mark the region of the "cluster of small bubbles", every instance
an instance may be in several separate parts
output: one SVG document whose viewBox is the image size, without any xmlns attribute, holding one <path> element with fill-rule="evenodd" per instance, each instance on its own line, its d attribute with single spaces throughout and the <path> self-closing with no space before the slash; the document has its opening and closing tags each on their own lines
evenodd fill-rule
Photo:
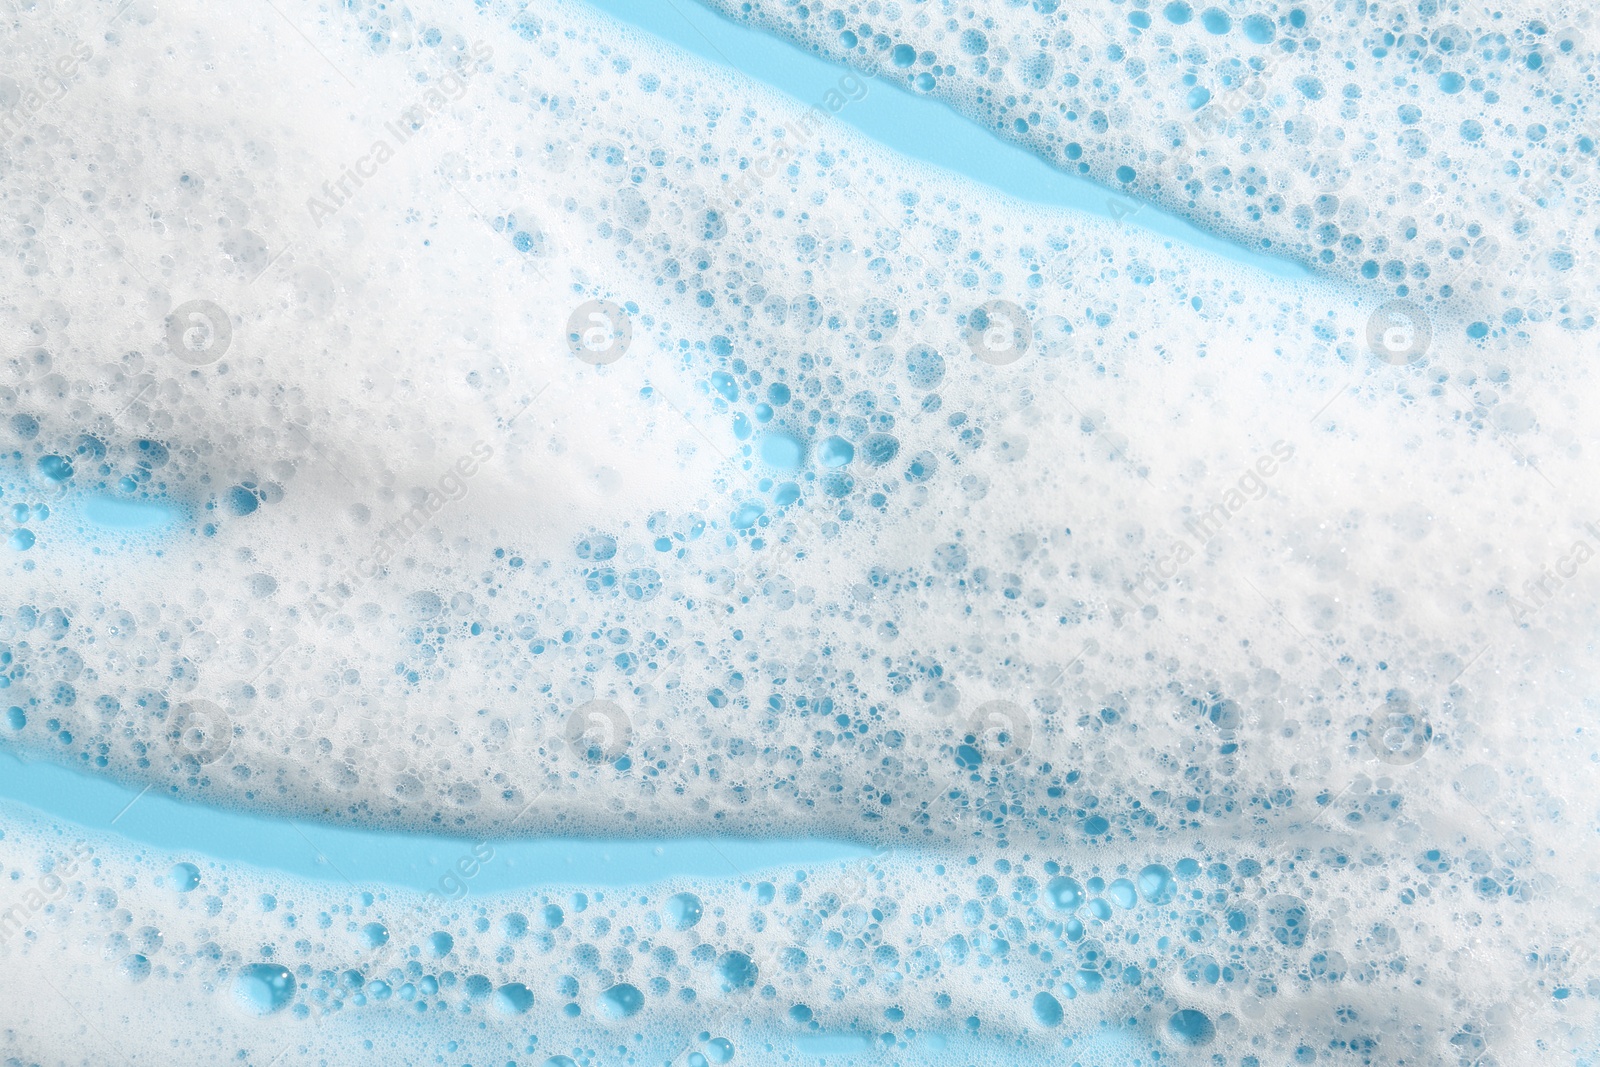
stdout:
<svg viewBox="0 0 1600 1067">
<path fill-rule="evenodd" d="M 550 893 L 480 905 L 457 868 L 422 926 L 395 899 L 342 900 L 310 887 L 268 888 L 190 857 L 163 860 L 159 898 L 96 945 L 141 989 L 202 989 L 275 1024 L 343 1010 L 551 1024 L 527 1059 L 594 1063 L 636 1025 L 703 1020 L 747 996 L 774 1028 L 886 1035 L 895 1056 L 919 1034 L 1077 1036 L 1114 1017 L 1163 1054 L 1284 1047 L 1265 1027 L 1293 992 L 1318 1006 L 1359 987 L 1348 1017 L 1307 1019 L 1305 1039 L 1410 1057 L 1381 1003 L 1398 989 L 1440 1020 L 1494 1001 L 1471 952 L 1509 961 L 1584 924 L 1567 851 L 1592 828 L 1562 790 L 1590 779 L 1594 532 L 1564 487 L 1583 486 L 1595 388 L 1561 318 L 1584 294 L 1523 277 L 1499 325 L 1428 295 L 1459 259 L 1425 219 L 1376 292 L 1278 282 L 1135 229 L 1023 206 L 891 158 L 840 129 L 810 127 L 780 100 L 673 57 L 580 12 L 488 3 L 461 27 L 404 7 L 352 2 L 315 25 L 317 50 L 269 9 L 222 21 L 180 3 L 140 11 L 126 31 L 232 57 L 227 92 L 120 45 L 3 151 L 0 192 L 19 212 L 0 249 L 24 269 L 0 283 L 0 517 L 0 744 L 187 799 L 368 827 L 456 834 L 822 834 L 938 853 L 843 874 L 793 868 L 747 884 Z M 1161 71 L 1245 79 L 1226 47 L 1275 47 L 1287 74 L 1332 54 L 1286 12 L 1131 6 L 1120 72 L 1148 45 L 1142 79 L 1095 75 L 1065 6 L 1040 2 L 976 16 L 868 3 L 860 15 L 807 5 L 852 56 L 868 49 L 922 90 L 1023 78 L 1033 96 L 983 90 L 1025 138 L 1084 125 L 1061 157 L 1161 200 L 1167 173 L 1117 140 L 1164 128 L 1135 113 Z M 1260 208 L 1205 202 L 1293 251 L 1302 216 L 1355 278 L 1400 208 L 1384 192 L 1293 192 L 1347 173 L 1360 152 L 1294 109 L 1337 105 L 1329 76 L 1311 75 L 1252 126 L 1252 160 L 1213 178 Z M 316 91 L 333 69 L 419 94 L 393 113 L 450 149 Z M 42 897 L 26 957 L 48 967 L 55 928 L 126 910 Z M 322 125 L 393 154 L 382 179 L 293 133 Z M 1005 27 L 1037 16 L 1052 30 L 1024 49 Z M 1408 36 L 1370 59 L 1386 71 L 1422 45 Z M 1394 82 L 1366 70 L 1354 118 Z M 728 1061 L 720 1023 L 690 1055 Z M 1415 946 L 1459 955 L 1420 978 Z M 39 874 L 26 857 L 4 861 L 24 889 Z M 343 182 L 333 218 L 304 208 Z M 1579 251 L 1546 261 L 1581 279 Z M 1497 81 L 1509 102 L 1534 73 Z"/>
<path fill-rule="evenodd" d="M 1592 14 L 1575 3 L 1520 17 L 1452 2 L 1429 3 L 1372 16 L 1364 5 L 1304 0 L 1206 6 L 1184 2 L 1013 3 L 994 10 L 946 2 L 924 5 L 711 0 L 729 15 L 803 42 L 813 50 L 920 93 L 931 94 L 1060 168 L 1169 207 L 1264 251 L 1293 257 L 1343 279 L 1367 282 L 1401 299 L 1447 300 L 1465 293 L 1478 335 L 1515 329 L 1531 309 L 1502 287 L 1507 277 L 1555 287 L 1581 272 L 1589 252 L 1571 219 L 1588 205 L 1600 130 L 1590 116 L 1594 57 L 1585 29 Z M 1568 330 L 1593 327 L 1595 302 L 1587 296 L 1550 310 Z"/>
<path fill-rule="evenodd" d="M 47 949 L 70 941 L 120 962 L 112 971 L 73 971 L 75 995 L 112 998 L 132 984 L 152 995 L 133 1028 L 155 1039 L 193 1022 L 187 1011 L 203 1010 L 219 1041 L 308 1042 L 337 1057 L 343 1042 L 380 1025 L 405 1049 L 442 1039 L 413 1026 L 435 1017 L 471 1056 L 516 1033 L 542 1064 L 603 1042 L 621 1056 L 641 1056 L 710 1022 L 690 1044 L 706 1062 L 724 1062 L 754 1034 L 781 1041 L 872 1032 L 905 1049 L 929 1033 L 988 1041 L 949 1049 L 975 1063 L 1079 1049 L 1086 1033 L 1113 1020 L 1123 1052 L 1105 1062 L 1134 1062 L 1200 1046 L 1231 1064 L 1249 1064 L 1292 1004 L 1299 1043 L 1350 1041 L 1396 1062 L 1443 1048 L 1457 1024 L 1430 1017 L 1416 1030 L 1387 1026 L 1383 998 L 1417 996 L 1418 955 L 1432 952 L 1430 925 L 1417 910 L 1418 897 L 1435 897 L 1469 913 L 1505 907 L 1504 873 L 1493 858 L 1420 841 L 1401 867 L 1356 852 L 1360 840 L 1334 837 L 1318 845 L 1210 850 L 1129 861 L 1112 849 L 1066 862 L 1033 854 L 879 858 L 862 867 L 781 867 L 750 878 L 596 890 L 544 886 L 479 902 L 426 900 L 404 890 L 362 890 L 279 877 L 268 885 L 258 874 L 208 860 L 184 861 L 95 841 L 93 865 L 79 865 L 48 891 L 68 906 L 26 914 L 0 947 L 8 972 L 19 980 L 60 963 Z M 1600 975 L 1587 958 L 1555 952 L 1540 971 L 1540 1012 L 1600 994 Z M 50 861 L 50 828 L 23 818 L 0 843 L 0 870 L 20 874 Z M 197 878 L 210 894 L 204 901 L 161 893 L 163 866 L 180 888 Z M 1479 952 L 1516 936 L 1482 926 Z M 1499 989 L 1490 981 L 1464 999 L 1471 1004 Z M 362 1027 L 321 1025 L 335 1016 L 363 1020 Z"/>
</svg>

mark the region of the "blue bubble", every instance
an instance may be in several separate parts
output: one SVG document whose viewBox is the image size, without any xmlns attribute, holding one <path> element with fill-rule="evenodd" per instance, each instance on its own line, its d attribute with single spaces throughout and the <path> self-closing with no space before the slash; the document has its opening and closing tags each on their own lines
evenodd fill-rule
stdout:
<svg viewBox="0 0 1600 1067">
<path fill-rule="evenodd" d="M 692 928 L 699 922 L 703 914 L 703 905 L 701 899 L 693 893 L 683 892 L 670 897 L 666 904 L 667 913 L 674 926 L 680 930 Z"/>
<path fill-rule="evenodd" d="M 919 389 L 931 389 L 938 385 L 945 377 L 945 361 L 937 351 L 926 345 L 917 345 L 907 352 L 907 372 L 912 385 Z"/>
<path fill-rule="evenodd" d="M 1202 1012 L 1191 1009 L 1183 1009 L 1173 1014 L 1168 1021 L 1168 1032 L 1181 1044 L 1198 1047 L 1208 1044 L 1215 1038 L 1215 1027 L 1211 1020 Z"/>
<path fill-rule="evenodd" d="M 830 436 L 824 440 L 817 450 L 818 462 L 825 467 L 841 467 L 849 464 L 854 459 L 855 449 L 849 442 L 837 436 Z"/>
<path fill-rule="evenodd" d="M 228 508 L 235 516 L 244 516 L 255 512 L 260 506 L 261 498 L 251 485 L 235 485 L 228 490 L 227 499 Z"/>
<path fill-rule="evenodd" d="M 734 529 L 741 530 L 752 528 L 765 512 L 765 506 L 754 501 L 740 506 L 732 515 L 731 522 Z"/>
<path fill-rule="evenodd" d="M 619 983 L 604 991 L 600 996 L 601 1013 L 612 1019 L 626 1018 L 635 1015 L 644 1007 L 644 996 L 637 987 L 627 983 Z"/>
<path fill-rule="evenodd" d="M 1140 871 L 1138 878 L 1138 887 L 1140 895 L 1147 901 L 1153 903 L 1163 903 L 1171 899 L 1174 888 L 1173 876 L 1169 869 L 1159 864 L 1151 864 Z"/>
<path fill-rule="evenodd" d="M 37 465 L 39 470 L 47 479 L 57 482 L 63 482 L 72 477 L 74 470 L 72 464 L 65 458 L 58 455 L 46 455 L 38 458 Z"/>
<path fill-rule="evenodd" d="M 1046 890 L 1056 908 L 1070 911 L 1081 905 L 1086 898 L 1082 885 L 1074 879 L 1063 875 L 1053 878 L 1047 885 Z"/>
<path fill-rule="evenodd" d="M 803 466 L 805 454 L 805 444 L 790 434 L 774 431 L 766 434 L 762 439 L 760 447 L 761 459 L 768 465 L 781 470 L 795 470 Z"/>
<path fill-rule="evenodd" d="M 196 865 L 186 862 L 180 862 L 173 867 L 169 873 L 169 878 L 173 886 L 178 892 L 187 893 L 198 887 L 201 881 L 201 872 Z"/>
<path fill-rule="evenodd" d="M 139 983 L 145 980 L 151 974 L 152 966 L 148 958 L 141 954 L 131 954 L 121 961 L 120 968 L 125 978 L 134 983 Z"/>
<path fill-rule="evenodd" d="M 1265 16 L 1257 14 L 1248 16 L 1242 21 L 1242 28 L 1247 39 L 1256 44 L 1267 44 L 1274 40 L 1277 31 L 1271 19 Z"/>
<path fill-rule="evenodd" d="M 740 951 L 730 951 L 722 954 L 717 961 L 716 969 L 720 979 L 723 992 L 731 992 L 738 989 L 753 987 L 759 974 L 759 969 L 749 956 Z"/>
<path fill-rule="evenodd" d="M 248 1012 L 258 1015 L 272 1014 L 283 1009 L 295 996 L 296 980 L 287 968 L 276 964 L 260 963 L 246 966 L 241 969 L 234 984 L 235 1000 Z"/>
<path fill-rule="evenodd" d="M 500 987 L 495 994 L 495 1008 L 506 1014 L 524 1014 L 530 1010 L 534 1002 L 534 996 L 527 986 L 520 983 L 510 983 Z"/>
<path fill-rule="evenodd" d="M 890 434 L 876 433 L 868 436 L 862 443 L 862 451 L 865 462 L 874 467 L 886 465 L 899 453 L 900 442 Z"/>
</svg>

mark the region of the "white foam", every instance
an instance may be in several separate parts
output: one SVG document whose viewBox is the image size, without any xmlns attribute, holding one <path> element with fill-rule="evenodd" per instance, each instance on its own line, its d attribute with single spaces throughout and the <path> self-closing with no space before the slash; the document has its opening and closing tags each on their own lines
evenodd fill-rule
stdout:
<svg viewBox="0 0 1600 1067">
<path fill-rule="evenodd" d="M 794 38 L 819 53 L 920 93 L 931 94 L 1070 173 L 1088 175 L 1118 192 L 1116 214 L 1125 218 L 1151 200 L 1263 251 L 1292 256 L 1341 279 L 1361 280 L 1406 299 L 1470 309 L 1474 326 L 1517 336 L 1525 319 L 1582 331 L 1593 327 L 1591 243 L 1583 238 L 1597 151 L 1591 100 L 1594 63 L 1592 13 L 1585 5 L 1423 3 L 1382 8 L 1349 0 L 1196 3 L 1160 0 L 973 5 L 945 0 L 913 4 L 711 0 L 728 15 Z"/>
<path fill-rule="evenodd" d="M 224 19 L 181 4 L 154 10 L 18 18 L 6 32 L 32 55 L 93 42 L 71 85 L 5 144 L 6 256 L 24 267 L 5 284 L 8 504 L 35 543 L 3 558 L 11 746 L 197 800 L 322 820 L 464 833 L 824 833 L 937 850 L 935 860 L 886 859 L 876 905 L 819 926 L 803 898 L 764 913 L 736 885 L 692 887 L 726 911 L 714 949 L 777 959 L 794 940 L 821 946 L 728 1028 L 791 1035 L 790 1001 L 829 1011 L 818 1027 L 985 1033 L 1056 1045 L 1029 1005 L 1052 989 L 1079 1040 L 1092 1019 L 1140 1018 L 1129 1034 L 1170 1045 L 1173 1012 L 1204 1011 L 1231 1063 L 1370 1038 L 1385 1057 L 1437 1057 L 1486 1032 L 1504 1063 L 1528 1048 L 1516 1023 L 1588 1026 L 1592 989 L 1562 1002 L 1512 983 L 1531 953 L 1578 989 L 1593 969 L 1549 954 L 1593 921 L 1593 871 L 1575 849 L 1597 830 L 1591 775 L 1593 572 L 1597 502 L 1584 473 L 1594 386 L 1575 334 L 1546 318 L 1469 342 L 1466 304 L 1390 307 L 1363 290 L 1284 283 L 1116 225 L 1029 208 L 900 162 L 832 125 L 795 139 L 796 106 L 661 51 L 574 7 L 456 17 L 265 9 Z M 80 947 L 108 937 L 86 881 L 71 907 L 31 913 L 5 955 L 17 974 L 59 975 L 93 1004 L 117 1002 L 140 1049 L 198 1032 L 184 1062 L 290 1040 L 334 1062 L 362 1055 L 370 1024 L 309 1026 L 353 951 L 342 927 L 389 913 L 280 878 L 278 895 L 337 922 L 303 939 L 252 907 L 269 882 L 231 870 L 215 916 L 191 916 L 128 855 L 100 868 L 130 915 L 187 946 L 130 991 Z M 571 1020 L 540 1013 L 537 1052 L 495 1045 L 529 1028 L 483 1018 L 471 1055 L 646 1055 L 660 1036 L 710 1024 L 675 992 L 707 980 L 611 956 L 647 931 L 665 896 L 614 894 Z M 1002 862 L 1044 885 L 1049 861 L 1112 880 L 1187 857 L 1263 871 L 1130 930 L 1080 912 L 1087 935 L 995 873 Z M 461 972 L 529 986 L 542 1010 L 577 944 L 502 959 L 491 920 L 516 901 L 452 913 Z M 293 1004 L 261 1023 L 224 1008 L 242 967 L 282 960 L 303 977 Z M 166 529 L 117 532 L 67 518 L 86 493 L 162 501 L 184 515 Z M 640 975 L 648 1035 L 589 1028 L 604 972 Z M 31 1010 L 7 1021 L 18 1056 L 83 1060 L 81 1033 Z M 1223 930 L 1232 898 L 1259 910 L 1285 895 L 1306 903 L 1307 937 Z M 1137 987 L 1065 1003 L 1090 941 L 1142 973 Z M 1234 994 L 1180 977 L 1200 953 L 1281 978 Z M 6 838 L 4 869 L 24 886 L 65 840 L 22 829 Z M 632 339 L 617 361 L 568 340 L 611 315 L 593 301 L 625 306 Z M 994 300 L 1024 309 L 1027 352 L 1012 362 L 1004 309 L 973 317 Z M 229 337 L 201 320 L 169 316 L 197 299 L 222 309 Z M 782 155 L 771 176 L 745 182 L 740 167 Z M 787 466 L 780 429 L 804 444 L 798 469 Z M 417 1014 L 411 1049 L 438 1038 Z"/>
</svg>

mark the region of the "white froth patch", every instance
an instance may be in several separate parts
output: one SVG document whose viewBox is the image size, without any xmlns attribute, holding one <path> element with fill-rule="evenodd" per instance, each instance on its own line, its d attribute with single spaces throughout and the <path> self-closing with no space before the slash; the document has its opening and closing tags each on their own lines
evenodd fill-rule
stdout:
<svg viewBox="0 0 1600 1067">
<path fill-rule="evenodd" d="M 751 1059 L 778 1061 L 794 1034 L 878 1027 L 923 1054 L 912 1033 L 999 1035 L 961 1057 L 1005 1057 L 1132 1017 L 1130 1059 L 1191 1010 L 1210 1051 L 1269 1062 L 1306 1045 L 1426 1059 L 1481 1039 L 1512 1063 L 1536 1017 L 1582 1048 L 1593 966 L 1550 953 L 1594 921 L 1579 846 L 1597 832 L 1589 729 L 1599 503 L 1585 474 L 1594 386 L 1573 335 L 1548 318 L 1471 342 L 1468 309 L 1432 304 L 1416 358 L 1366 290 L 1277 283 L 1124 228 L 1021 207 L 954 179 L 909 168 L 835 126 L 791 142 L 795 106 L 667 55 L 574 8 L 435 19 L 285 8 L 318 49 L 275 14 L 133 8 L 104 32 L 44 13 L 8 25 L 11 42 L 40 54 L 92 41 L 70 87 L 5 141 L 0 191 L 20 222 L 0 239 L 21 270 L 4 283 L 4 505 L 29 544 L 2 550 L 0 738 L 19 749 L 205 802 L 375 826 L 495 834 L 832 833 L 937 850 L 935 860 L 896 859 L 822 921 L 806 892 L 763 912 L 736 883 L 683 889 L 721 902 L 727 925 L 706 951 L 781 960 L 731 1028 Z M 345 975 L 421 989 L 420 957 L 366 964 L 348 938 L 391 912 L 307 885 L 280 891 L 315 936 L 253 905 L 268 883 L 235 869 L 212 916 L 119 856 L 103 884 L 130 901 L 96 912 L 89 882 L 5 952 L 30 975 L 71 974 L 81 1002 L 117 1003 L 148 1049 L 186 1032 L 185 1063 L 294 1041 L 335 1063 L 365 1057 L 371 1023 L 316 1022 Z M 449 913 L 458 976 L 534 991 L 541 1044 L 527 1052 L 523 1025 L 464 1038 L 399 997 L 373 1004 L 419 1050 L 448 1039 L 517 1062 L 616 1046 L 647 1059 L 662 1037 L 709 1025 L 692 967 L 633 949 L 665 906 L 654 892 L 607 900 L 605 929 L 502 960 L 495 922 L 545 903 L 498 901 Z M 1077 933 L 1038 898 L 1063 863 L 1116 916 L 1114 881 L 1185 858 L 1230 869 L 1187 905 L 1131 910 L 1140 940 L 1083 901 Z M 278 965 L 297 975 L 295 995 L 265 1021 L 223 1013 L 244 967 Z M 115 533 L 70 515 L 91 495 L 172 509 L 166 525 Z M 8 888 L 27 885 L 68 840 L 21 829 L 6 838 Z M 637 1037 L 590 1023 L 619 974 L 644 995 Z M 632 337 L 614 363 L 605 329 L 575 355 L 598 301 L 623 308 Z M 43 1022 L 7 1032 L 21 1056 L 66 1058 L 67 1033 Z M 120 935 L 152 969 L 130 988 L 99 946 Z M 1226 933 L 1232 903 L 1291 912 L 1303 918 Z M 431 969 L 450 1021 L 493 1017 Z M 147 924 L 184 949 L 157 961 L 131 940 Z"/>
</svg>

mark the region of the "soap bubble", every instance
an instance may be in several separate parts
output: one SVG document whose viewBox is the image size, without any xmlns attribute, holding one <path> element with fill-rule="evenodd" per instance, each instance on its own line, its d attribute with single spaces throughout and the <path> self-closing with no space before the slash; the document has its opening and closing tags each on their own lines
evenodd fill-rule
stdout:
<svg viewBox="0 0 1600 1067">
<path fill-rule="evenodd" d="M 241 969 L 234 984 L 235 999 L 246 1011 L 258 1015 L 272 1014 L 283 1009 L 295 996 L 296 980 L 289 970 L 281 965 L 262 963 L 249 965 Z"/>
<path fill-rule="evenodd" d="M 1190 1046 L 1202 1046 L 1211 1043 L 1216 1035 L 1215 1024 L 1203 1013 L 1193 1009 L 1182 1009 L 1171 1016 L 1168 1022 L 1168 1033 L 1180 1044 Z"/>
<path fill-rule="evenodd" d="M 201 882 L 201 873 L 197 865 L 187 862 L 181 862 L 174 865 L 169 874 L 173 886 L 178 892 L 187 893 L 198 887 Z"/>
<path fill-rule="evenodd" d="M 500 987 L 496 992 L 495 1005 L 504 1014 L 525 1014 L 533 1006 L 534 996 L 527 986 L 521 983 L 510 983 Z"/>
<path fill-rule="evenodd" d="M 666 909 L 668 916 L 674 927 L 681 930 L 692 928 L 701 920 L 704 908 L 701 898 L 692 892 L 681 892 L 668 899 Z"/>
<path fill-rule="evenodd" d="M 726 993 L 753 988 L 760 974 L 760 969 L 756 962 L 746 953 L 739 951 L 727 951 L 717 959 L 716 968 L 722 991 Z"/>
<path fill-rule="evenodd" d="M 1048 1027 L 1054 1027 L 1059 1026 L 1063 1019 L 1063 1011 L 1058 999 L 1046 991 L 1042 991 L 1035 995 L 1033 1003 L 1033 1013 L 1036 1020 L 1042 1025 Z"/>
<path fill-rule="evenodd" d="M 129 981 L 136 984 L 142 982 L 150 975 L 152 967 L 148 958 L 141 954 L 130 954 L 121 961 L 119 968 L 124 976 Z"/>
<path fill-rule="evenodd" d="M 600 996 L 601 1013 L 606 1017 L 612 1019 L 621 1019 L 636 1015 L 644 1006 L 644 996 L 637 987 L 627 983 L 620 983 L 604 991 Z"/>
</svg>

